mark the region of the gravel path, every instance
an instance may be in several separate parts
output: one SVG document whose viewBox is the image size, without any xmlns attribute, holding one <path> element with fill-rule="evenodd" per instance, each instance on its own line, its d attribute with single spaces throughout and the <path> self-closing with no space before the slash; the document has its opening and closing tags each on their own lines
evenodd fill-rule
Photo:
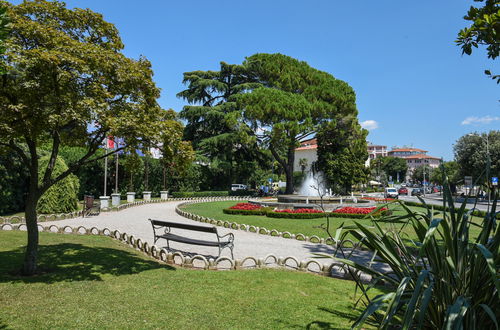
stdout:
<svg viewBox="0 0 500 330">
<path fill-rule="evenodd" d="M 148 218 L 200 225 L 211 226 L 207 224 L 198 222 L 182 217 L 175 212 L 175 208 L 181 201 L 148 204 L 129 208 L 116 212 L 104 212 L 97 216 L 86 218 L 79 218 L 47 222 L 42 223 L 46 225 L 69 226 L 76 227 L 81 225 L 88 228 L 95 227 L 100 229 L 107 228 L 111 230 L 118 230 L 153 244 L 153 231 Z M 250 256 L 258 258 L 263 258 L 270 254 L 280 257 L 292 256 L 300 260 L 313 260 L 313 253 L 319 252 L 333 254 L 333 249 L 327 245 L 269 236 L 244 231 L 218 227 L 219 236 L 231 232 L 235 235 L 234 259 L 242 259 Z M 191 245 L 175 242 L 170 242 L 170 248 L 189 254 L 199 254 L 209 257 L 217 257 L 218 248 Z M 353 258 L 359 262 L 369 262 L 371 254 L 365 251 L 358 251 Z M 185 233 L 187 237 L 203 239 L 211 237 L 213 240 L 213 234 L 208 234 L 189 231 Z M 332 264 L 332 259 L 316 259 L 322 264 Z M 166 241 L 160 240 L 155 244 L 159 247 L 166 247 Z M 224 249 L 221 255 L 230 257 L 230 249 Z M 172 229 L 173 233 L 183 234 L 182 230 Z"/>
</svg>

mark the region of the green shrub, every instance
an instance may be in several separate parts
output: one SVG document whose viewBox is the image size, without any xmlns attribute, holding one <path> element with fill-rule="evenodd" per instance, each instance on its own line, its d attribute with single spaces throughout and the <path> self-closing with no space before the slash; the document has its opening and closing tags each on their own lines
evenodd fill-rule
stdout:
<svg viewBox="0 0 500 330">
<path fill-rule="evenodd" d="M 309 219 L 322 218 L 326 216 L 326 213 L 292 213 L 278 212 L 270 211 L 272 212 L 267 212 L 266 216 L 272 218 L 280 218 L 299 219 Z"/>
<path fill-rule="evenodd" d="M 227 191 L 200 191 L 198 192 L 174 192 L 172 193 L 172 197 L 177 198 L 181 198 L 200 197 L 222 197 L 229 196 L 229 192 Z"/>
<path fill-rule="evenodd" d="M 229 195 L 232 196 L 251 196 L 255 195 L 255 191 L 242 190 L 239 190 L 235 191 L 229 191 Z"/>
<path fill-rule="evenodd" d="M 253 210 L 243 210 L 231 209 L 229 208 L 223 209 L 223 213 L 227 214 L 244 215 L 265 215 L 273 209 L 269 207 L 262 207 L 264 208 Z"/>
<path fill-rule="evenodd" d="M 66 213 L 76 211 L 78 208 L 78 199 L 77 195 L 79 190 L 79 180 L 75 175 L 71 174 L 69 176 L 49 188 L 41 197 L 36 210 L 41 213 Z M 68 168 L 63 159 L 58 157 L 55 163 L 52 177 L 55 177 L 67 170 Z M 39 175 L 39 180 L 42 180 L 49 160 L 48 156 L 40 158 L 39 163 L 40 168 Z"/>
<path fill-rule="evenodd" d="M 25 197 L 27 193 L 28 181 L 28 177 L 29 175 L 26 167 L 13 152 L 0 149 L 0 215 L 3 215 L 24 210 L 25 204 Z"/>
</svg>

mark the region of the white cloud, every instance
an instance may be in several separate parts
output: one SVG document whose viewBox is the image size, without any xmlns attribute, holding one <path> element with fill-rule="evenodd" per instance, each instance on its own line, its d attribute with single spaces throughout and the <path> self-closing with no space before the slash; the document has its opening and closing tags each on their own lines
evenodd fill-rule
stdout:
<svg viewBox="0 0 500 330">
<path fill-rule="evenodd" d="M 468 117 L 462 121 L 461 125 L 473 125 L 488 124 L 494 121 L 500 121 L 500 117 L 494 117 L 487 115 L 486 116 L 480 117 L 472 116 Z"/>
<path fill-rule="evenodd" d="M 363 128 L 369 130 L 373 130 L 378 128 L 378 122 L 374 120 L 367 120 L 360 123 Z"/>
</svg>

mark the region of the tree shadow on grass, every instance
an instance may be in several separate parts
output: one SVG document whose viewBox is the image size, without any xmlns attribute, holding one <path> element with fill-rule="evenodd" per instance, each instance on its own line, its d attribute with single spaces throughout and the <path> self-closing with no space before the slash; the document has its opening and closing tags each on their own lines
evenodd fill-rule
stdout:
<svg viewBox="0 0 500 330">
<path fill-rule="evenodd" d="M 152 260 L 148 260 L 128 251 L 111 248 L 101 247 L 91 247 L 79 244 L 66 243 L 51 245 L 39 245 L 39 251 L 38 274 L 30 277 L 20 276 L 17 272 L 21 265 L 24 257 L 24 248 L 13 250 L 0 252 L 0 282 L 51 283 L 66 281 L 98 281 L 102 280 L 102 276 L 107 274 L 115 276 L 136 274 L 142 272 L 150 270 L 159 269 L 175 270 L 175 268 L 170 266 L 160 264 Z"/>
<path fill-rule="evenodd" d="M 319 307 L 318 309 L 324 312 L 331 314 L 336 317 L 338 318 L 342 318 L 348 320 L 352 324 L 354 323 L 358 316 L 355 311 L 354 309 L 352 313 L 347 313 L 335 310 L 330 309 L 323 307 Z M 325 321 L 316 320 L 307 324 L 306 329 L 343 329 L 345 328 L 340 328 L 334 325 L 333 323 Z"/>
</svg>

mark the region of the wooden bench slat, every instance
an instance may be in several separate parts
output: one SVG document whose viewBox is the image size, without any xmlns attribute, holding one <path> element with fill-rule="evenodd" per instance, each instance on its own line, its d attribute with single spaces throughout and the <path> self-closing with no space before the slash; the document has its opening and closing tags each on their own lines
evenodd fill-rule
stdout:
<svg viewBox="0 0 500 330">
<path fill-rule="evenodd" d="M 165 234 L 158 236 L 158 237 L 170 240 L 189 244 L 205 246 L 218 246 L 222 247 L 228 243 L 229 242 L 220 242 L 210 241 L 195 239 L 188 238 L 186 237 L 173 234 Z"/>
<path fill-rule="evenodd" d="M 170 249 L 169 245 L 169 241 L 174 241 L 182 243 L 205 246 L 219 247 L 219 257 L 223 248 L 229 248 L 231 252 L 231 257 L 234 258 L 233 252 L 234 242 L 234 235 L 231 233 L 221 236 L 218 233 L 216 227 L 211 227 L 166 221 L 149 219 L 153 227 L 154 241 L 155 245 L 158 239 L 165 239 L 167 242 L 167 249 Z M 199 239 L 190 238 L 185 236 L 178 235 L 171 232 L 172 227 L 184 230 L 188 230 L 216 234 L 217 241 L 210 241 Z M 156 231 L 162 228 L 165 228 L 163 234 L 157 234 Z"/>
<path fill-rule="evenodd" d="M 190 230 L 204 232 L 213 233 L 217 233 L 217 231 L 216 227 L 212 227 L 195 225 L 189 224 L 157 220 L 151 220 L 151 221 L 153 225 L 170 227 L 172 228 L 176 228 Z"/>
</svg>

